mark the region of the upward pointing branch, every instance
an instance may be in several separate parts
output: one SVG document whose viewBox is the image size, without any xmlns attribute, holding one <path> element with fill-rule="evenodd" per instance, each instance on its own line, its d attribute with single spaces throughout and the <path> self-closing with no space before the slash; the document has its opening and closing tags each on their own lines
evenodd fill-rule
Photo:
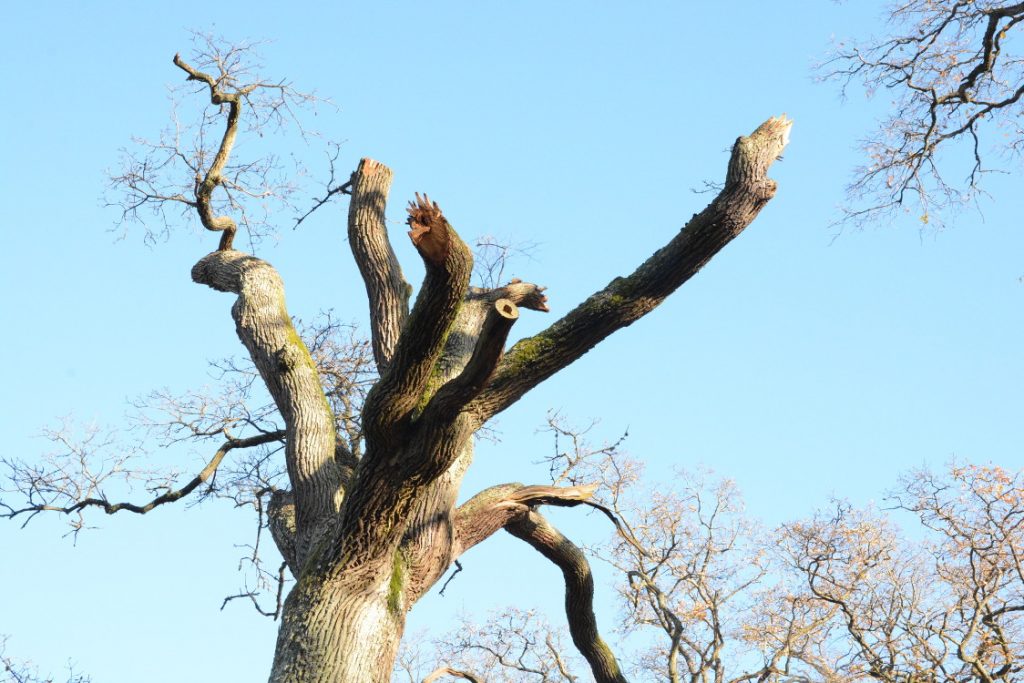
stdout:
<svg viewBox="0 0 1024 683">
<path fill-rule="evenodd" d="M 367 398 L 363 413 L 368 445 L 382 445 L 393 442 L 424 397 L 431 376 L 467 291 L 472 267 L 472 256 L 468 248 L 445 218 L 438 205 L 425 196 L 418 196 L 409 206 L 409 235 L 424 261 L 426 275 L 412 311 L 402 329 L 391 360 Z"/>
<path fill-rule="evenodd" d="M 403 326 L 407 318 L 411 288 L 404 278 L 401 268 L 388 238 L 385 220 L 385 208 L 393 172 L 386 166 L 367 157 L 360 161 L 351 181 L 351 199 L 348 218 L 348 233 L 351 250 L 364 281 L 369 301 L 373 351 L 379 373 L 383 373 L 391 360 Z"/>
<path fill-rule="evenodd" d="M 341 473 L 334 458 L 336 438 L 334 417 L 324 394 L 317 368 L 306 346 L 295 330 L 286 307 L 283 282 L 275 269 L 267 262 L 234 250 L 218 250 L 202 258 L 192 269 L 193 280 L 216 290 L 238 294 L 232 310 L 237 332 L 286 423 L 286 463 L 295 498 L 296 520 L 299 537 L 296 544 L 297 566 L 301 566 L 305 552 L 309 549 L 314 537 L 338 512 L 343 494 Z"/>
<path fill-rule="evenodd" d="M 197 175 L 195 185 L 196 207 L 203 225 L 209 231 L 224 231 L 219 246 L 220 251 L 231 249 L 237 226 L 234 220 L 228 216 L 215 216 L 212 207 L 212 193 L 223 180 L 223 172 L 235 142 L 240 114 L 241 98 L 258 86 L 252 85 L 233 93 L 225 93 L 213 77 L 192 67 L 176 53 L 173 63 L 188 74 L 188 79 L 206 83 L 209 88 L 211 103 L 217 105 L 227 104 L 229 108 L 226 128 L 213 162 L 202 178 Z"/>
<path fill-rule="evenodd" d="M 520 341 L 509 350 L 486 389 L 470 406 L 481 423 L 507 408 L 531 389 L 580 357 L 613 332 L 631 324 L 653 309 L 698 271 L 718 252 L 749 225 L 775 193 L 777 184 L 766 176 L 769 166 L 779 157 L 787 143 L 792 122 L 784 116 L 770 118 L 749 136 L 739 138 L 733 147 L 724 188 L 708 207 L 694 217 L 667 245 L 656 252 L 628 277 L 618 277 L 541 333 Z"/>
</svg>

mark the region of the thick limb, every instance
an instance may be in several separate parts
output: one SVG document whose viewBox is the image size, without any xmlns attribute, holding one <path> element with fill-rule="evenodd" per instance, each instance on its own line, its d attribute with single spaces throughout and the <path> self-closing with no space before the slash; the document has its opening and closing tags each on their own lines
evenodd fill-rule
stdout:
<svg viewBox="0 0 1024 683">
<path fill-rule="evenodd" d="M 566 487 L 537 485 L 525 486 L 519 483 L 508 483 L 491 487 L 480 492 L 458 507 L 453 517 L 457 551 L 456 557 L 489 537 L 517 518 L 528 514 L 533 507 L 541 505 L 550 505 L 562 507 L 572 507 L 589 501 L 596 489 L 594 485 Z"/>
<path fill-rule="evenodd" d="M 378 371 L 383 373 L 390 361 L 409 312 L 410 285 L 406 282 L 388 237 L 385 216 L 386 202 L 392 179 L 392 172 L 387 166 L 365 157 L 360 162 L 350 181 L 351 200 L 348 217 L 348 234 L 350 247 L 365 284 L 369 304 L 372 344 Z"/>
<path fill-rule="evenodd" d="M 593 608 L 594 582 L 589 563 L 582 551 L 536 511 L 532 511 L 514 518 L 505 527 L 508 532 L 524 541 L 558 566 L 562 572 L 566 586 L 565 609 L 570 631 L 574 644 L 588 662 L 597 683 L 627 683 L 610 648 L 600 636 Z"/>
<path fill-rule="evenodd" d="M 286 462 L 295 500 L 297 533 L 296 554 L 300 566 L 312 538 L 326 527 L 337 514 L 342 498 L 341 476 L 334 462 L 335 436 L 334 419 L 323 392 L 316 367 L 305 345 L 295 330 L 285 305 L 284 288 L 279 275 L 268 263 L 237 251 L 215 251 L 202 259 L 193 267 L 192 276 L 195 281 L 221 291 L 237 293 L 238 297 L 232 309 L 238 335 L 248 351 L 286 423 Z"/>
<path fill-rule="evenodd" d="M 462 550 L 454 537 L 456 505 L 463 476 L 473 460 L 473 443 L 470 439 L 447 469 L 424 489 L 411 512 L 409 525 L 401 546 L 410 563 L 410 595 L 412 599 L 429 589 L 447 570 Z M 490 351 L 500 350 L 492 330 L 484 332 L 485 324 L 497 313 L 505 318 L 496 308 L 498 302 L 504 298 L 519 308 L 547 311 L 543 287 L 515 280 L 507 285 L 493 289 L 470 288 L 460 309 L 435 372 L 439 382 L 449 382 L 464 373 L 474 354 L 480 363 L 485 357 L 496 363 L 500 358 L 479 348 L 482 337 Z M 484 377 L 479 371 L 472 371 L 462 380 L 460 390 L 453 393 L 463 402 L 475 397 L 471 390 L 466 392 L 469 376 Z M 488 367 L 485 372 L 493 372 L 494 367 Z"/>
<path fill-rule="evenodd" d="M 471 408 L 481 423 L 505 409 L 534 387 L 580 357 L 612 333 L 631 324 L 652 310 L 698 271 L 729 242 L 746 228 L 775 193 L 777 184 L 766 176 L 768 169 L 787 145 L 791 121 L 783 117 L 775 117 L 764 123 L 748 137 L 739 138 L 733 148 L 723 190 L 706 209 L 692 218 L 678 235 L 627 277 L 619 277 L 541 333 L 522 340 L 510 349 L 487 387 Z"/>
<path fill-rule="evenodd" d="M 403 328 L 390 362 L 368 396 L 364 410 L 364 425 L 369 447 L 387 450 L 394 448 L 408 430 L 414 410 L 422 403 L 434 368 L 441 355 L 467 289 L 472 267 L 472 257 L 470 251 L 447 221 L 437 204 L 417 195 L 417 201 L 409 206 L 410 235 L 426 266 L 426 275 L 412 312 Z"/>
</svg>

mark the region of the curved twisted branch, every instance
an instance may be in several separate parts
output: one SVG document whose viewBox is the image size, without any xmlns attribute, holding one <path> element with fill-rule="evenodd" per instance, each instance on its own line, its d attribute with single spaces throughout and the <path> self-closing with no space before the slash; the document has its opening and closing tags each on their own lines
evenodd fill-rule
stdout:
<svg viewBox="0 0 1024 683">
<path fill-rule="evenodd" d="M 242 98 L 258 86 L 254 84 L 233 93 L 224 92 L 214 77 L 190 67 L 177 53 L 172 62 L 188 74 L 188 79 L 203 82 L 209 87 L 211 103 L 217 105 L 228 105 L 228 113 L 225 130 L 212 164 L 201 179 L 197 173 L 195 189 L 196 207 L 203 225 L 209 231 L 224 231 L 219 246 L 220 251 L 231 249 L 237 226 L 234 220 L 228 216 L 215 216 L 212 207 L 211 199 L 213 191 L 223 182 L 223 171 L 227 163 L 236 138 Z"/>
<path fill-rule="evenodd" d="M 628 683 L 610 648 L 600 636 L 593 608 L 594 582 L 589 563 L 581 550 L 538 513 L 532 510 L 526 514 L 514 518 L 505 527 L 509 533 L 524 541 L 558 566 L 562 572 L 566 586 L 565 609 L 573 642 L 588 662 L 597 683 Z"/>
</svg>

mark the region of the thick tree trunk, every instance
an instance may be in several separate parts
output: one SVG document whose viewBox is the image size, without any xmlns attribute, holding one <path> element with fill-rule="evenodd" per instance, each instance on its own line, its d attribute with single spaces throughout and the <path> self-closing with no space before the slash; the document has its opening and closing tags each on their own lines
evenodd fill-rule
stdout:
<svg viewBox="0 0 1024 683">
<path fill-rule="evenodd" d="M 347 579 L 325 579 L 303 576 L 285 601 L 270 683 L 385 683 L 391 679 L 393 665 L 404 628 L 406 611 L 403 594 L 403 562 L 399 559 L 396 567 L 369 582 Z"/>
</svg>

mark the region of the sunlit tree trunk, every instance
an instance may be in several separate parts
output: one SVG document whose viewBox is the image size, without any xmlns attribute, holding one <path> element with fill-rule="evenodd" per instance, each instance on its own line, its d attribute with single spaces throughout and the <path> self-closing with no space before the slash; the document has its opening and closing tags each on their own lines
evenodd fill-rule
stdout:
<svg viewBox="0 0 1024 683">
<path fill-rule="evenodd" d="M 373 682 L 389 680 L 405 621 L 405 606 L 402 602 L 402 568 L 399 560 L 392 572 L 373 572 L 376 576 L 357 579 L 333 580 L 321 577 L 303 576 L 292 590 L 285 603 L 270 682 L 275 683 L 302 683 Z"/>
<path fill-rule="evenodd" d="M 426 271 L 414 301 L 390 242 L 384 213 L 392 174 L 385 165 L 363 158 L 349 181 L 329 192 L 350 194 L 347 239 L 362 277 L 369 307 L 371 345 L 379 377 L 366 394 L 359 417 L 358 447 L 338 434 L 339 419 L 324 388 L 320 368 L 296 330 L 286 305 L 283 280 L 272 264 L 232 247 L 239 221 L 218 211 L 236 206 L 218 195 L 236 190 L 230 158 L 246 112 L 261 101 L 254 93 L 271 90 L 271 111 L 287 107 L 287 85 L 264 80 L 241 84 L 237 50 L 211 51 L 199 63 L 209 74 L 176 56 L 173 62 L 206 92 L 226 124 L 215 153 L 201 154 L 189 177 L 195 182 L 175 194 L 153 193 L 152 168 L 144 163 L 122 179 L 137 204 L 168 202 L 195 210 L 204 229 L 222 233 L 218 248 L 192 267 L 193 281 L 235 296 L 230 311 L 239 337 L 274 402 L 286 429 L 264 430 L 245 415 L 217 430 L 228 440 L 201 473 L 184 488 L 163 493 L 147 505 L 113 504 L 101 496 L 74 500 L 65 507 L 43 504 L 10 511 L 8 517 L 54 509 L 70 514 L 91 506 L 140 513 L 184 497 L 214 476 L 226 451 L 282 441 L 288 485 L 267 485 L 254 494 L 261 511 L 265 500 L 269 530 L 297 584 L 285 600 L 271 681 L 381 683 L 389 679 L 408 611 L 465 551 L 505 528 L 561 568 L 566 584 L 566 613 L 573 639 L 599 683 L 621 683 L 625 680 L 613 653 L 600 636 L 593 610 L 593 582 L 584 554 L 538 513 L 540 505 L 574 506 L 589 501 L 594 486 L 542 486 L 508 483 L 487 488 L 457 507 L 463 477 L 473 458 L 473 435 L 491 419 L 612 334 L 651 312 L 746 228 L 775 194 L 777 184 L 766 175 L 788 142 L 791 120 L 774 117 L 734 143 L 721 192 L 630 275 L 617 277 L 540 333 L 520 340 L 505 353 L 506 340 L 522 309 L 548 312 L 544 287 L 518 280 L 487 289 L 469 286 L 474 257 L 436 203 L 418 194 L 408 208 L 408 233 Z M 639 227 L 626 224 L 603 238 L 612 249 Z M 237 424 L 261 433 L 237 439 L 228 428 Z M 189 157 L 177 149 L 174 158 L 189 164 Z"/>
</svg>

